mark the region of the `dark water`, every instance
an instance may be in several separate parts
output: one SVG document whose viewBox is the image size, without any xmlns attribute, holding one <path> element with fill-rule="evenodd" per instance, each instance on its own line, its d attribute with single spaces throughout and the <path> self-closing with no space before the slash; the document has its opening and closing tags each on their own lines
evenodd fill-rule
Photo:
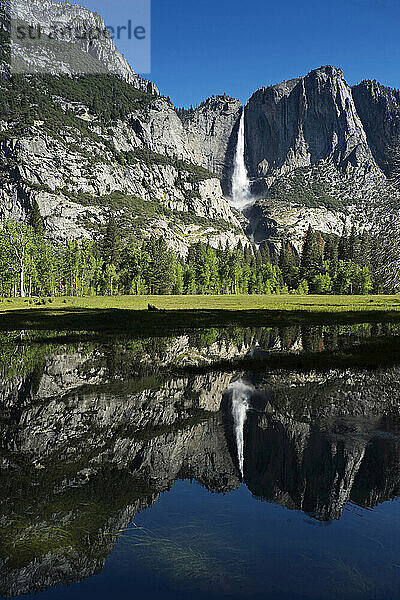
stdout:
<svg viewBox="0 0 400 600">
<path fill-rule="evenodd" d="M 109 598 L 266 598 L 286 600 L 315 599 L 399 599 L 400 587 L 400 367 L 372 369 L 337 368 L 333 359 L 329 370 L 300 370 L 284 367 L 287 357 L 334 350 L 348 351 L 380 336 L 389 340 L 400 333 L 395 325 L 359 325 L 340 327 L 211 330 L 167 338 L 90 340 L 81 343 L 72 333 L 63 339 L 50 333 L 12 332 L 1 338 L 0 429 L 0 596 L 52 599 Z M 272 353 L 281 355 L 282 367 L 242 368 L 219 369 L 220 362 L 239 358 L 256 359 Z"/>
</svg>

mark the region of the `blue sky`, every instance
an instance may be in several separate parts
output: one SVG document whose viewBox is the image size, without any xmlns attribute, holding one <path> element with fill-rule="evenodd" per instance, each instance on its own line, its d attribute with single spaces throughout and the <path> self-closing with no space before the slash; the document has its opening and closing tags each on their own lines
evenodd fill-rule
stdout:
<svg viewBox="0 0 400 600">
<path fill-rule="evenodd" d="M 211 95 L 225 92 L 245 102 L 256 89 L 304 74 L 326 63 L 341 67 L 348 82 L 354 84 L 365 78 L 376 79 L 389 86 L 400 88 L 400 0 L 334 0 L 330 1 L 300 0 L 242 0 L 152 0 L 152 69 L 149 78 L 179 106 L 197 104 Z M 135 0 L 70 0 L 94 10 L 103 15 L 107 24 L 124 25 L 128 18 L 135 20 Z M 135 59 L 132 43 L 122 39 L 117 45 L 135 69 Z"/>
</svg>

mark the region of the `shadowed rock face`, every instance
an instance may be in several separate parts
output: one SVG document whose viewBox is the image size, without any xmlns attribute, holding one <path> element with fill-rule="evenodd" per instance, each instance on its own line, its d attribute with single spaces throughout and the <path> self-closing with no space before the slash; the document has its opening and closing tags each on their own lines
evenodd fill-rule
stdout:
<svg viewBox="0 0 400 600">
<path fill-rule="evenodd" d="M 358 85 L 353 87 L 352 92 L 356 108 L 364 127 L 369 145 L 376 161 L 385 174 L 389 176 L 392 174 L 393 152 L 399 145 L 400 135 L 400 92 L 384 86 L 374 81 L 363 81 Z"/>
<path fill-rule="evenodd" d="M 259 498 L 280 504 L 290 509 L 302 510 L 319 520 L 326 521 L 340 518 L 347 502 L 351 501 L 363 507 L 373 507 L 381 502 L 398 496 L 400 481 L 399 455 L 400 451 L 399 439 L 384 439 L 371 433 L 359 439 L 360 432 L 353 438 L 344 433 L 306 425 L 267 417 L 260 419 L 251 414 L 246 427 L 247 445 L 245 468 L 245 481 L 250 491 Z"/>
<path fill-rule="evenodd" d="M 246 482 L 250 490 L 254 495 L 270 501 L 275 502 L 292 509 L 302 510 L 321 520 L 339 519 L 344 507 L 349 498 L 353 483 L 365 453 L 365 443 L 357 443 L 352 440 L 336 440 L 326 436 L 325 433 L 304 423 L 288 422 L 266 417 L 262 419 L 249 419 L 247 435 L 249 442 L 246 455 L 247 459 Z"/>
<path fill-rule="evenodd" d="M 242 482 L 233 423 L 231 400 L 231 382 L 240 381 L 244 374 L 209 372 L 203 375 L 172 376 L 161 369 L 185 359 L 189 365 L 220 357 L 250 355 L 255 340 L 273 350 L 279 347 L 278 338 L 264 332 L 254 338 L 249 332 L 247 344 L 213 343 L 206 347 L 182 337 L 165 340 L 147 340 L 120 356 L 115 345 L 112 361 L 103 348 L 52 348 L 39 356 L 38 363 L 30 359 L 27 374 L 2 377 L 0 422 L 2 485 L 0 492 L 0 595 L 7 596 L 41 590 L 45 587 L 79 581 L 101 571 L 120 534 L 139 511 L 151 506 L 176 479 L 194 479 L 213 492 L 228 493 Z M 399 453 L 399 368 L 377 373 L 333 370 L 324 374 L 271 371 L 257 376 L 248 373 L 237 389 L 252 390 L 244 430 L 244 483 L 256 497 L 307 513 L 322 521 L 339 519 L 348 500 L 369 508 L 400 493 Z M 293 330 L 282 336 L 286 347 L 301 348 Z M 151 348 L 154 358 L 152 372 L 144 372 Z"/>
<path fill-rule="evenodd" d="M 303 77 L 258 90 L 250 99 L 246 107 L 246 160 L 250 176 L 254 179 L 252 186 L 253 196 L 259 200 L 246 213 L 256 242 L 270 240 L 280 246 L 281 238 L 288 238 L 300 251 L 308 225 L 324 233 L 341 235 L 344 226 L 368 227 L 377 220 L 376 208 L 382 198 L 388 195 L 385 175 L 381 169 L 384 162 L 382 151 L 384 138 L 391 129 L 391 139 L 394 139 L 395 110 L 382 112 L 379 103 L 364 98 L 362 90 L 351 89 L 344 79 L 341 69 L 327 66 L 315 70 Z M 329 201 L 335 198 L 335 206 Z"/>
<path fill-rule="evenodd" d="M 290 171 L 297 167 L 311 166 L 319 161 L 329 159 L 341 170 L 350 173 L 358 168 L 368 172 L 376 167 L 366 139 L 366 135 L 354 104 L 351 89 L 344 80 L 342 70 L 331 67 L 323 67 L 310 73 L 305 77 L 275 85 L 255 93 L 250 100 L 246 108 L 247 138 L 247 160 L 252 177 L 266 176 Z"/>
</svg>

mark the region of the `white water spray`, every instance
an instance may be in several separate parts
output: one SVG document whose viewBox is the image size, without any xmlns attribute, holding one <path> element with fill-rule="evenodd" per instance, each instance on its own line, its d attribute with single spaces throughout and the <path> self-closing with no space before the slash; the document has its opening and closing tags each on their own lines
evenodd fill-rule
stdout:
<svg viewBox="0 0 400 600">
<path fill-rule="evenodd" d="M 245 110 L 243 108 L 239 126 L 238 137 L 235 157 L 234 162 L 234 169 L 232 181 L 232 203 L 234 207 L 240 210 L 241 209 L 251 202 L 250 184 L 245 163 Z"/>
<path fill-rule="evenodd" d="M 244 476 L 244 427 L 247 417 L 247 413 L 250 407 L 249 403 L 249 399 L 253 390 L 251 386 L 244 384 L 241 380 L 230 385 L 230 389 L 232 392 L 232 413 L 234 424 L 234 429 L 236 440 L 239 466 L 242 477 Z"/>
</svg>

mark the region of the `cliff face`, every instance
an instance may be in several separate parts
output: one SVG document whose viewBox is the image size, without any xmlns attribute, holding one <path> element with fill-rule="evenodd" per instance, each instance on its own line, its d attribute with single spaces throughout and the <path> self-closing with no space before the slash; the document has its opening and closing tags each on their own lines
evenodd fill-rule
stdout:
<svg viewBox="0 0 400 600">
<path fill-rule="evenodd" d="M 209 240 L 213 246 L 249 242 L 227 200 L 230 191 L 241 106 L 240 102 L 225 96 L 211 97 L 194 110 L 176 110 L 168 98 L 160 96 L 155 84 L 138 78 L 109 37 L 103 36 L 98 40 L 65 42 L 72 53 L 78 52 L 92 77 L 86 87 L 71 64 L 49 54 L 40 59 L 21 42 L 13 45 L 13 55 L 22 70 L 27 67 L 38 74 L 28 80 L 35 89 L 33 96 L 4 76 L 1 86 L 4 99 L 0 120 L 0 213 L 3 218 L 26 219 L 35 198 L 45 219 L 47 235 L 53 239 L 96 237 L 111 209 L 128 237 L 148 237 L 152 232 L 164 236 L 173 249 L 184 255 L 193 242 Z M 245 232 L 256 242 L 268 240 L 279 246 L 283 238 L 290 239 L 299 250 L 309 223 L 322 232 L 341 234 L 345 225 L 371 228 L 376 220 L 376 208 L 389 193 L 386 189 L 393 149 L 397 147 L 400 130 L 400 94 L 371 81 L 349 88 L 340 69 L 325 66 L 296 79 L 256 91 L 246 105 L 246 160 L 256 204 L 244 214 L 250 223 Z M 80 30 L 105 27 L 101 16 L 68 2 L 16 0 L 13 4 L 13 23 L 41 24 L 46 31 L 52 23 Z M 15 111 L 6 109 L 9 95 L 16 99 Z M 25 113 L 19 96 L 36 109 Z M 105 83 L 112 73 L 120 83 Z M 51 72 L 64 73 L 64 78 L 50 76 Z"/>
<path fill-rule="evenodd" d="M 218 96 L 207 100 L 194 110 L 183 114 L 179 117 L 172 104 L 164 98 L 159 98 L 140 111 L 133 113 L 130 118 L 130 123 L 141 143 L 161 154 L 185 160 L 202 166 L 222 179 L 223 187 L 229 187 L 233 161 L 237 139 L 237 126 L 242 107 L 239 101 L 225 96 Z"/>
<path fill-rule="evenodd" d="M 90 73 L 111 73 L 119 76 L 139 89 L 151 93 L 158 93 L 156 86 L 152 83 L 137 76 L 123 55 L 119 52 L 110 36 L 104 34 L 105 24 L 101 16 L 79 5 L 51 0 L 12 0 L 10 13 L 12 26 L 25 25 L 36 27 L 40 24 L 42 36 L 60 33 L 53 43 L 26 44 L 13 29 L 12 46 L 12 62 L 13 72 L 28 73 L 78 74 L 83 72 Z"/>
<path fill-rule="evenodd" d="M 4 112 L 0 117 L 0 168 L 1 174 L 0 209 L 1 219 L 27 220 L 32 203 L 36 199 L 45 223 L 47 237 L 55 240 L 97 237 L 112 210 L 126 238 L 142 239 L 154 234 L 164 237 L 175 251 L 184 256 L 191 244 L 206 239 L 216 248 L 219 244 L 234 246 L 248 241 L 223 194 L 219 177 L 223 172 L 225 138 L 229 138 L 239 104 L 235 101 L 213 102 L 210 108 L 202 108 L 187 128 L 166 98 L 161 98 L 155 85 L 138 77 L 107 35 L 99 35 L 99 39 L 84 36 L 83 32 L 104 31 L 106 25 L 100 16 L 78 5 L 47 0 L 43 2 L 18 0 L 11 7 L 11 14 L 2 14 L 3 27 L 14 32 L 11 45 L 11 65 L 14 72 L 36 74 L 23 78 L 4 76 L 1 85 Z M 18 39 L 14 28 L 20 25 L 41 27 L 42 37 L 52 31 L 73 32 L 69 40 L 66 33 L 59 42 L 32 45 Z M 7 99 L 11 95 L 16 101 L 15 109 L 7 110 Z M 20 102 L 31 107 L 25 115 Z M 82 32 L 81 40 L 74 32 Z M 86 76 L 78 75 L 82 69 Z"/>
<path fill-rule="evenodd" d="M 253 194 L 260 199 L 247 214 L 251 224 L 255 240 L 288 238 L 300 249 L 308 223 L 325 233 L 341 234 L 344 226 L 354 224 L 360 228 L 373 226 L 376 216 L 373 211 L 387 194 L 385 177 L 388 173 L 389 141 L 394 148 L 398 131 L 398 95 L 392 90 L 383 91 L 380 85 L 361 84 L 352 90 L 345 81 L 341 70 L 330 67 L 321 67 L 305 76 L 260 90 L 253 95 L 246 108 L 246 159 L 250 175 L 253 179 Z"/>
<path fill-rule="evenodd" d="M 242 109 L 241 103 L 234 99 L 223 96 L 219 96 L 207 100 L 183 121 L 190 143 L 198 148 L 201 158 L 199 163 L 222 178 L 222 185 L 225 192 L 230 193 L 231 181 L 233 170 L 233 163 L 237 142 L 238 125 Z"/>
<path fill-rule="evenodd" d="M 386 175 L 390 176 L 392 171 L 393 151 L 399 146 L 400 140 L 400 92 L 384 86 L 374 81 L 364 81 L 351 89 L 357 111 L 363 124 L 364 128 L 370 148 L 377 163 Z"/>
<path fill-rule="evenodd" d="M 376 168 L 363 127 L 355 106 L 351 89 L 344 80 L 342 70 L 331 67 L 323 67 L 309 73 L 306 77 L 282 83 L 257 92 L 252 96 L 246 108 L 247 136 L 247 160 L 251 177 L 274 175 L 285 173 L 299 167 L 307 167 L 323 160 L 330 160 L 344 173 L 351 174 L 358 170 L 368 173 Z"/>
<path fill-rule="evenodd" d="M 84 102 L 71 101 L 71 89 L 55 90 L 51 80 L 46 79 L 42 87 L 48 90 L 46 116 L 27 122 L 22 132 L 13 121 L 2 121 L 0 137 L 0 166 L 3 185 L 0 194 L 0 211 L 2 218 L 26 219 L 33 200 L 37 201 L 46 226 L 46 234 L 53 239 L 92 237 L 97 234 L 106 221 L 111 207 L 126 237 L 146 238 L 153 233 L 162 235 L 178 253 L 185 254 L 192 243 L 207 238 L 215 248 L 220 244 L 233 246 L 247 240 L 222 191 L 221 184 L 217 176 L 198 165 L 209 163 L 212 159 L 200 144 L 192 142 L 181 121 L 167 100 L 138 92 L 129 105 L 126 118 L 117 120 L 106 126 L 102 113 L 104 105 L 97 109 L 86 104 L 91 98 L 83 98 Z M 101 93 L 102 76 L 98 75 L 93 81 L 92 91 Z M 130 84 L 120 82 L 120 86 L 129 92 Z"/>
</svg>

